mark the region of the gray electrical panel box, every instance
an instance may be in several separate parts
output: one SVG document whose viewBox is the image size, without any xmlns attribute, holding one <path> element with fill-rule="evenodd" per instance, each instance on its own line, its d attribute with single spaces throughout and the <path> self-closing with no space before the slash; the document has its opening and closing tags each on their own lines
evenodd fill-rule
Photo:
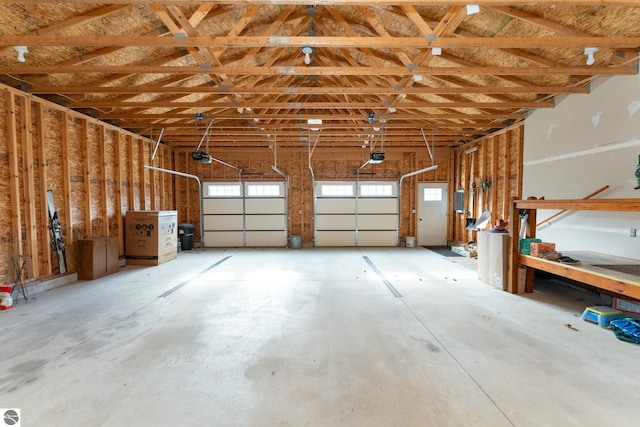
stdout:
<svg viewBox="0 0 640 427">
<path fill-rule="evenodd" d="M 466 211 L 464 208 L 464 190 L 457 190 L 454 194 L 454 210 L 458 213 L 465 213 Z"/>
</svg>

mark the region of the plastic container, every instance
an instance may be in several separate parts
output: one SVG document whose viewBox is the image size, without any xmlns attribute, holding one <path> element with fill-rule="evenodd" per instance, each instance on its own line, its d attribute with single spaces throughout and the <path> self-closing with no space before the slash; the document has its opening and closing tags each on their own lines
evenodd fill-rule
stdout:
<svg viewBox="0 0 640 427">
<path fill-rule="evenodd" d="M 291 235 L 289 238 L 289 248 L 293 249 L 297 249 L 301 248 L 302 244 L 302 236 L 298 235 Z"/>
<path fill-rule="evenodd" d="M 604 306 L 596 306 L 592 307 L 587 307 L 583 313 L 581 318 L 586 321 L 598 324 L 599 327 L 607 328 L 612 320 L 619 319 L 625 317 L 623 313 L 610 307 Z"/>
<path fill-rule="evenodd" d="M 180 251 L 192 250 L 194 244 L 195 226 L 189 223 L 179 223 L 178 226 L 178 236 L 180 243 Z"/>
<path fill-rule="evenodd" d="M 408 247 L 415 247 L 415 236 L 406 236 L 405 241 L 405 246 Z"/>
</svg>

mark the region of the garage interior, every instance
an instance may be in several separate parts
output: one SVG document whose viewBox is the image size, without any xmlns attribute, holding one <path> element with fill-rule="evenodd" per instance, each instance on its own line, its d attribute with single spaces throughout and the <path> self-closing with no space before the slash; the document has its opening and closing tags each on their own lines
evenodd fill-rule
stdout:
<svg viewBox="0 0 640 427">
<path fill-rule="evenodd" d="M 0 1 L 0 217 L 0 276 L 3 289 L 10 288 L 14 306 L 0 312 L 4 345 L 0 345 L 0 407 L 18 408 L 25 425 L 171 425 L 283 425 L 569 425 L 632 424 L 640 414 L 633 393 L 640 378 L 635 346 L 616 339 L 611 331 L 580 319 L 585 308 L 640 298 L 640 253 L 634 233 L 640 223 L 636 168 L 640 145 L 638 64 L 640 4 L 636 2 L 550 1 L 323 1 Z M 131 252 L 133 212 L 174 215 L 163 229 L 172 235 L 169 257 L 136 258 Z M 504 275 L 498 283 L 482 280 L 479 234 L 505 221 Z M 519 239 L 539 237 L 583 262 L 571 267 L 521 253 Z M 52 244 L 52 206 L 64 246 Z M 193 226 L 192 248 L 178 235 Z M 603 264 L 625 265 L 625 272 L 615 272 Z M 448 246 L 463 256 L 435 251 Z"/>
</svg>

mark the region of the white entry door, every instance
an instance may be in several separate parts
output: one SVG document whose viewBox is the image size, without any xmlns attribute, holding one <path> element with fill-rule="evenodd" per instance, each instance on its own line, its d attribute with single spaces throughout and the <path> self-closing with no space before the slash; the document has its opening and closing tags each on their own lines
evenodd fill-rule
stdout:
<svg viewBox="0 0 640 427">
<path fill-rule="evenodd" d="M 418 229 L 417 244 L 424 246 L 443 246 L 447 244 L 447 221 L 448 213 L 447 209 L 448 203 L 447 183 L 418 183 Z"/>
</svg>

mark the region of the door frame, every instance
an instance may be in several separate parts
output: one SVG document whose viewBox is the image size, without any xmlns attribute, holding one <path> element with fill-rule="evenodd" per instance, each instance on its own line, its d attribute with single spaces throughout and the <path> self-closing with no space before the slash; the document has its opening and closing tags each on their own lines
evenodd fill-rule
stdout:
<svg viewBox="0 0 640 427">
<path fill-rule="evenodd" d="M 449 191 L 449 183 L 445 181 L 423 181 L 417 183 L 416 192 L 417 192 L 416 199 L 416 213 L 415 217 L 416 243 L 417 247 L 425 244 L 420 240 L 420 222 L 421 206 L 423 202 L 422 197 L 421 190 L 427 186 L 432 186 L 440 188 L 443 188 L 445 193 L 441 202 L 446 206 L 445 211 L 445 223 L 446 225 L 444 235 L 444 244 L 447 244 L 449 233 L 449 220 L 450 214 Z"/>
</svg>

